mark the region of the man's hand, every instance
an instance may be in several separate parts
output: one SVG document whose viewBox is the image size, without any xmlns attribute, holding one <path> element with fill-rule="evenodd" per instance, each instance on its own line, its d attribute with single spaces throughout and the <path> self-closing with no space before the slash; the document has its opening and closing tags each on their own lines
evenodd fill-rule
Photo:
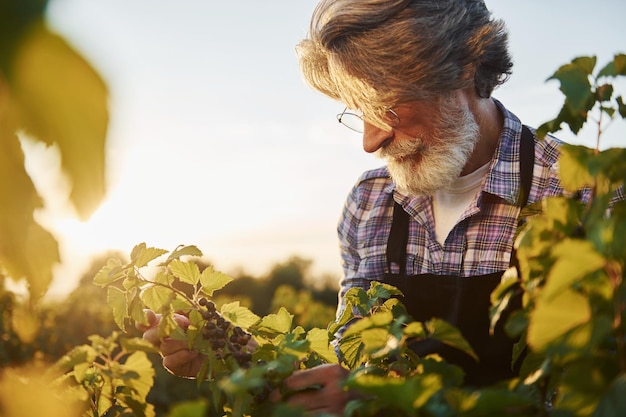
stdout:
<svg viewBox="0 0 626 417">
<path fill-rule="evenodd" d="M 178 376 L 191 378 L 195 378 L 201 368 L 204 358 L 200 353 L 189 349 L 186 341 L 167 338 L 159 339 L 157 326 L 162 316 L 150 310 L 146 310 L 146 314 L 148 325 L 137 325 L 138 329 L 143 332 L 143 338 L 151 343 L 160 349 L 163 360 L 163 366 L 172 373 Z M 189 325 L 189 318 L 180 314 L 175 314 L 174 319 L 182 329 L 186 329 Z"/>
<path fill-rule="evenodd" d="M 285 380 L 282 391 L 283 395 L 277 391 L 273 392 L 271 397 L 273 401 L 286 403 L 304 408 L 307 413 L 315 414 L 331 414 L 342 415 L 345 405 L 355 396 L 341 386 L 348 371 L 339 365 L 328 364 L 305 370 L 297 371 Z"/>
</svg>

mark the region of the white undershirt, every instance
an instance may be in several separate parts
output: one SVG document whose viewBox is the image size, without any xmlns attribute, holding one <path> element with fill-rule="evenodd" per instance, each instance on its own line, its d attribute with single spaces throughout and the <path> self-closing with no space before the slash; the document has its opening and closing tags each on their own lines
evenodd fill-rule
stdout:
<svg viewBox="0 0 626 417">
<path fill-rule="evenodd" d="M 460 177 L 448 187 L 444 189 L 437 190 L 432 197 L 432 204 L 435 221 L 436 240 L 443 246 L 448 235 L 463 213 L 469 205 L 480 188 L 489 168 L 489 162 L 475 171 L 467 175 Z"/>
</svg>

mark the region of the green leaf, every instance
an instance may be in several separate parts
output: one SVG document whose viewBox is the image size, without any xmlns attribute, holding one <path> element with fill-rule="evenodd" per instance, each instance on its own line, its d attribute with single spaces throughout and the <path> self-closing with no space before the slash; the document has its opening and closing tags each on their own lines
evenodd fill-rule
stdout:
<svg viewBox="0 0 626 417">
<path fill-rule="evenodd" d="M 626 416 L 626 391 L 626 374 L 622 373 L 612 381 L 611 385 L 606 393 L 601 399 L 596 409 L 593 414 L 593 417 L 603 417 L 622 416 Z"/>
<path fill-rule="evenodd" d="M 243 328 L 248 328 L 259 321 L 261 319 L 246 307 L 240 306 L 240 301 L 235 301 L 235 302 L 223 304 L 220 309 L 220 313 L 232 323 L 233 325 L 242 327 Z"/>
<path fill-rule="evenodd" d="M 383 299 L 387 299 L 393 296 L 401 296 L 402 292 L 394 286 L 376 281 L 372 281 L 370 285 L 370 289 L 367 290 L 367 294 L 371 299 L 376 300 Z"/>
<path fill-rule="evenodd" d="M 127 358 L 124 364 L 120 365 L 121 370 L 125 372 L 133 372 L 137 377 L 123 381 L 125 385 L 135 390 L 141 399 L 145 400 L 154 382 L 155 371 L 145 352 L 141 351 L 136 351 Z"/>
<path fill-rule="evenodd" d="M 168 252 L 163 249 L 155 248 L 151 247 L 147 247 L 145 243 L 140 243 L 133 248 L 131 252 L 131 261 L 136 267 L 140 268 L 145 266 L 153 260 Z"/>
<path fill-rule="evenodd" d="M 175 277 L 179 278 L 182 282 L 190 284 L 194 286 L 200 281 L 200 273 L 199 268 L 197 264 L 193 262 L 186 262 L 175 259 L 169 263 L 170 270 Z"/>
<path fill-rule="evenodd" d="M 502 388 L 489 387 L 476 391 L 451 390 L 445 393 L 446 398 L 457 412 L 459 416 L 488 416 L 509 415 L 505 410 L 515 410 L 512 415 L 527 416 L 536 415 L 536 411 L 533 400 L 527 395 L 517 392 L 513 392 Z"/>
<path fill-rule="evenodd" d="M 202 399 L 197 400 L 180 402 L 175 404 L 171 407 L 170 411 L 167 416 L 170 417 L 203 417 L 208 415 L 208 408 L 209 406 L 206 400 Z"/>
<path fill-rule="evenodd" d="M 626 105 L 623 100 L 622 96 L 618 96 L 616 100 L 618 104 L 618 109 L 619 113 L 622 117 L 626 119 Z"/>
<path fill-rule="evenodd" d="M 466 353 L 478 361 L 478 357 L 469 344 L 458 329 L 449 323 L 439 318 L 435 318 L 425 323 L 427 329 L 429 333 L 428 337 L 432 339 L 438 340 L 448 345 L 456 348 Z"/>
<path fill-rule="evenodd" d="M 124 350 L 132 352 L 136 351 L 140 351 L 152 353 L 158 353 L 159 349 L 150 342 L 142 338 L 136 337 L 131 338 L 120 338 L 120 344 Z"/>
<path fill-rule="evenodd" d="M 403 332 L 406 337 L 425 337 L 426 333 L 422 322 L 410 322 L 403 330 Z"/>
<path fill-rule="evenodd" d="M 390 338 L 390 334 L 386 329 L 380 328 L 371 328 L 364 330 L 361 334 L 361 340 L 363 344 L 364 352 L 368 354 L 372 354 L 386 347 L 388 342 Z"/>
<path fill-rule="evenodd" d="M 20 44 L 13 61 L 11 83 L 15 101 L 20 111 L 21 125 L 33 137 L 47 144 L 55 143 L 60 151 L 62 167 L 72 185 L 70 197 L 81 219 L 87 219 L 100 203 L 105 193 L 105 146 L 108 123 L 108 92 L 105 83 L 85 59 L 73 50 L 63 38 L 53 33 L 43 24 L 36 24 L 31 26 Z"/>
<path fill-rule="evenodd" d="M 570 289 L 565 289 L 557 295 L 554 295 L 549 298 L 545 297 L 540 293 L 535 300 L 536 303 L 535 308 L 530 314 L 530 321 L 528 329 L 528 344 L 534 349 L 538 351 L 542 351 L 548 347 L 550 343 L 564 334 L 576 326 L 586 322 L 591 319 L 591 311 L 587 299 L 582 295 Z"/>
<path fill-rule="evenodd" d="M 107 286 L 118 280 L 125 278 L 122 267 L 121 262 L 119 259 L 112 258 L 107 260 L 107 264 L 101 268 L 94 278 L 93 282 L 96 285 L 103 287 Z"/>
<path fill-rule="evenodd" d="M 330 344 L 328 331 L 321 329 L 317 328 L 313 328 L 307 332 L 306 338 L 310 344 L 310 349 L 315 352 L 321 357 L 328 363 L 338 363 L 338 359 L 334 349 Z"/>
<path fill-rule="evenodd" d="M 359 374 L 347 380 L 346 385 L 350 388 L 354 389 L 363 394 L 374 396 L 378 402 L 382 403 L 397 410 L 401 410 L 409 415 L 415 415 L 415 411 L 426 404 L 442 387 L 442 382 L 439 376 L 435 374 L 423 375 L 419 375 L 408 379 L 402 378 L 390 378 L 364 374 Z"/>
<path fill-rule="evenodd" d="M 559 177 L 564 188 L 570 192 L 574 192 L 586 186 L 592 186 L 595 182 L 595 178 L 589 171 L 588 164 L 593 155 L 593 150 L 584 146 L 564 145 L 561 149 L 561 153 L 559 159 Z"/>
<path fill-rule="evenodd" d="M 597 101 L 602 102 L 606 102 L 610 100 L 613 94 L 614 90 L 613 86 L 609 84 L 603 84 L 605 85 L 598 86 L 596 90 L 596 97 Z"/>
<path fill-rule="evenodd" d="M 369 299 L 368 295 L 366 291 L 359 287 L 353 287 L 348 290 L 345 295 L 344 298 L 347 306 L 346 311 L 351 311 L 350 306 L 356 307 L 363 316 L 369 312 Z"/>
<path fill-rule="evenodd" d="M 127 316 L 127 311 L 126 296 L 124 292 L 115 287 L 111 286 L 107 288 L 107 302 L 112 309 L 113 313 L 113 317 L 115 322 L 122 331 L 126 331 L 125 326 L 125 319 Z"/>
<path fill-rule="evenodd" d="M 44 295 L 52 280 L 52 267 L 60 261 L 58 245 L 53 236 L 36 222 L 33 216 L 34 211 L 42 207 L 42 201 L 24 167 L 25 161 L 20 142 L 13 131 L 19 127 L 11 125 L 9 118 L 5 113 L 10 113 L 11 109 L 3 108 L 0 128 L 0 265 L 7 276 L 17 282 L 23 279 L 27 280 L 30 294 L 36 299 Z"/>
<path fill-rule="evenodd" d="M 370 316 L 362 318 L 356 321 L 347 328 L 343 335 L 344 336 L 350 336 L 355 334 L 359 334 L 365 330 L 371 328 L 381 327 L 385 327 L 391 323 L 394 318 L 392 313 L 388 311 L 382 311 L 374 314 Z"/>
<path fill-rule="evenodd" d="M 626 75 L 626 54 L 617 54 L 612 61 L 611 61 L 598 73 L 597 78 L 604 77 L 602 76 L 611 77 L 615 77 L 619 75 Z"/>
<path fill-rule="evenodd" d="M 341 355 L 341 357 L 346 365 L 351 369 L 353 369 L 362 363 L 363 363 L 362 357 L 363 347 L 361 340 L 360 334 L 349 336 L 344 336 L 340 339 L 339 344 L 339 348 Z"/>
<path fill-rule="evenodd" d="M 260 330 L 273 332 L 280 333 L 287 333 L 291 328 L 293 321 L 294 316 L 287 311 L 284 307 L 281 307 L 277 314 L 270 314 L 262 318 L 258 326 Z"/>
<path fill-rule="evenodd" d="M 145 306 L 150 309 L 159 312 L 166 306 L 170 305 L 173 298 L 173 294 L 171 289 L 158 286 L 150 286 L 141 291 L 140 297 Z"/>
<path fill-rule="evenodd" d="M 548 302 L 555 297 L 589 274 L 603 268 L 606 263 L 605 258 L 596 252 L 591 242 L 574 239 L 567 239 L 554 245 L 553 255 L 557 258 L 555 263 L 548 273 L 548 277 L 545 285 L 542 291 L 542 296 Z"/>
<path fill-rule="evenodd" d="M 204 254 L 194 245 L 189 246 L 180 246 L 170 254 L 165 262 L 167 264 L 174 259 L 178 259 L 183 256 L 189 256 L 200 257 Z"/>
<path fill-rule="evenodd" d="M 233 278 L 223 273 L 218 271 L 214 271 L 213 266 L 209 266 L 203 270 L 200 278 L 200 282 L 202 287 L 202 291 L 211 297 L 215 291 L 220 290 L 233 280 Z"/>
<path fill-rule="evenodd" d="M 566 103 L 573 114 L 585 113 L 589 109 L 588 105 L 590 98 L 593 98 L 589 78 L 596 63 L 596 57 L 580 57 L 575 59 L 569 64 L 561 66 L 549 79 L 555 79 L 561 82 L 560 90 L 566 95 Z"/>
</svg>

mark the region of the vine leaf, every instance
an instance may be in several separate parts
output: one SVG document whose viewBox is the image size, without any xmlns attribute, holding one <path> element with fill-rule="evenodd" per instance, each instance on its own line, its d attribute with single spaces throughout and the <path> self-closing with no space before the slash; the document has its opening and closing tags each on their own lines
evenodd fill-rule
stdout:
<svg viewBox="0 0 626 417">
<path fill-rule="evenodd" d="M 322 329 L 317 328 L 313 328 L 307 332 L 306 339 L 309 341 L 311 350 L 317 353 L 321 357 L 328 363 L 338 363 L 338 359 L 336 354 L 329 341 L 329 335 L 327 331 Z"/>
<path fill-rule="evenodd" d="M 287 311 L 284 307 L 281 307 L 278 312 L 274 314 L 270 314 L 262 318 L 258 325 L 259 330 L 264 331 L 274 332 L 281 333 L 286 333 L 290 331 L 292 327 L 293 321 L 294 316 Z"/>
<path fill-rule="evenodd" d="M 557 295 L 549 298 L 541 295 L 537 296 L 535 308 L 530 314 L 530 322 L 528 328 L 528 344 L 538 351 L 544 351 L 552 341 L 560 337 L 573 328 L 591 319 L 591 310 L 586 297 L 568 288 L 562 291 Z"/>
<path fill-rule="evenodd" d="M 167 252 L 166 250 L 157 248 L 149 247 L 144 243 L 140 243 L 133 248 L 131 252 L 131 260 L 137 268 L 145 267 L 150 262 Z"/>
<path fill-rule="evenodd" d="M 246 307 L 240 306 L 239 300 L 234 302 L 223 304 L 220 309 L 220 313 L 226 318 L 234 325 L 243 327 L 244 328 L 248 328 L 259 321 L 261 319 L 259 317 Z"/>
<path fill-rule="evenodd" d="M 110 306 L 112 308 L 114 321 L 122 331 L 126 331 L 125 323 L 125 319 L 127 316 L 127 311 L 126 296 L 124 292 L 117 288 L 110 285 L 107 289 L 107 302 Z"/>
<path fill-rule="evenodd" d="M 444 320 L 439 318 L 434 318 L 425 323 L 425 325 L 429 333 L 429 338 L 434 339 L 456 348 L 468 354 L 476 360 L 479 360 L 477 355 L 458 329 Z"/>
<path fill-rule="evenodd" d="M 169 265 L 170 270 L 175 277 L 179 278 L 182 282 L 190 284 L 195 286 L 200 280 L 200 273 L 199 268 L 197 264 L 192 262 L 186 262 L 175 259 Z"/>
<path fill-rule="evenodd" d="M 200 277 L 200 283 L 202 287 L 202 291 L 210 296 L 212 296 L 214 292 L 223 288 L 228 284 L 233 281 L 233 278 L 228 275 L 218 271 L 214 270 L 213 266 L 207 266 L 203 271 Z"/>
</svg>

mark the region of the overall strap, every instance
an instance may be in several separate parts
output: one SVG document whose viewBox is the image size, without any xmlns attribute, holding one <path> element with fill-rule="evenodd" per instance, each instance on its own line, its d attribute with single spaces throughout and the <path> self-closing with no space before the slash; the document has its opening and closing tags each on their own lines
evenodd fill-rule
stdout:
<svg viewBox="0 0 626 417">
<path fill-rule="evenodd" d="M 388 270 L 391 271 L 391 264 L 394 263 L 398 264 L 400 268 L 400 275 L 405 275 L 406 271 L 406 247 L 408 243 L 410 217 L 400 204 L 394 201 L 392 224 L 390 232 L 386 251 L 388 266 Z M 532 184 L 534 164 L 534 136 L 527 126 L 523 124 L 520 145 L 520 156 L 519 160 L 520 168 L 520 190 L 517 203 L 518 207 L 523 208 L 527 204 Z M 511 260 L 516 258 L 514 253 Z"/>
</svg>

